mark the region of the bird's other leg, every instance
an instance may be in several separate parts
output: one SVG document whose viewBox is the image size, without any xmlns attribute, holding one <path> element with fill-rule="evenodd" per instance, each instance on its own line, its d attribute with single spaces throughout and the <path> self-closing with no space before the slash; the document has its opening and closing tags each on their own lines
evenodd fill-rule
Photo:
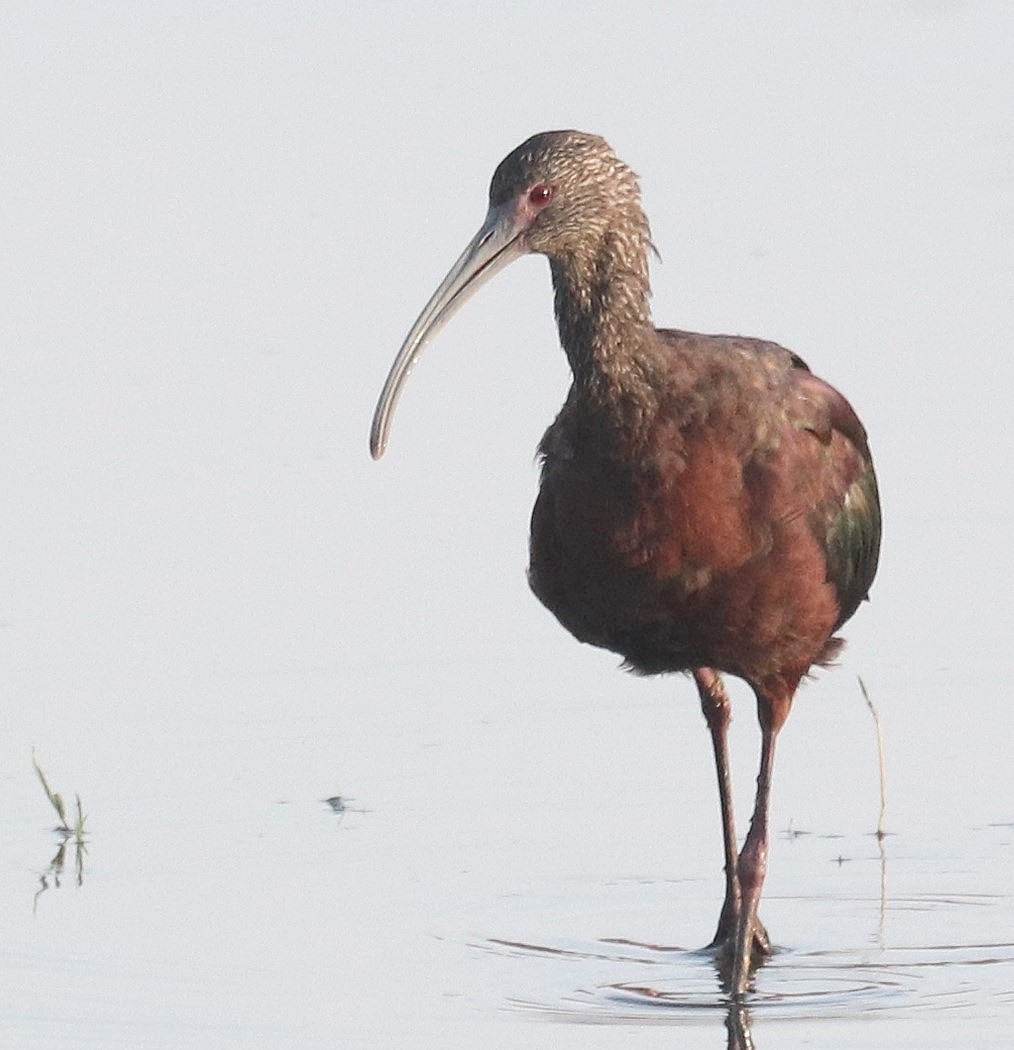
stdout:
<svg viewBox="0 0 1014 1050">
<path fill-rule="evenodd" d="M 728 728 L 731 721 L 731 703 L 721 676 L 712 668 L 698 668 L 693 672 L 700 698 L 702 711 L 712 739 L 719 793 L 723 833 L 725 888 L 725 896 L 715 936 L 708 947 L 727 951 L 733 942 L 741 906 L 741 888 L 737 869 L 738 861 L 728 743 Z M 770 954 L 770 943 L 763 926 L 755 916 L 754 953 L 761 956 Z"/>
<path fill-rule="evenodd" d="M 737 870 L 741 895 L 741 903 L 736 925 L 732 973 L 732 994 L 738 999 L 746 993 L 754 951 L 755 932 L 760 926 L 757 913 L 767 866 L 770 793 L 776 738 L 791 705 L 791 695 L 773 698 L 758 691 L 758 712 L 762 733 L 762 745 L 755 803 L 749 831 L 738 859 Z"/>
</svg>

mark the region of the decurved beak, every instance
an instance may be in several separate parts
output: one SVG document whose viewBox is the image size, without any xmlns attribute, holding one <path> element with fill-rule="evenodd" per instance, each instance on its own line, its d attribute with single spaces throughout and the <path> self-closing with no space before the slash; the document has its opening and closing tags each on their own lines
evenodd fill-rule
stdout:
<svg viewBox="0 0 1014 1050">
<path fill-rule="evenodd" d="M 527 250 L 521 238 L 527 226 L 520 218 L 512 200 L 496 207 L 491 207 L 482 226 L 455 263 L 424 308 L 408 334 L 393 363 L 376 407 L 371 428 L 370 446 L 372 458 L 379 459 L 386 450 L 393 414 L 405 382 L 426 344 L 479 288 Z"/>
</svg>

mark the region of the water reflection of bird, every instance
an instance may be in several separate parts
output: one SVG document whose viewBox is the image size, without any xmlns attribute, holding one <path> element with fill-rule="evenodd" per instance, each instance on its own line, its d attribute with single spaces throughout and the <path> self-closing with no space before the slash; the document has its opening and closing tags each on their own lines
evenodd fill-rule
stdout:
<svg viewBox="0 0 1014 1050">
<path fill-rule="evenodd" d="M 723 823 L 726 889 L 713 947 L 734 997 L 746 992 L 751 967 L 772 951 L 757 910 L 767 865 L 769 799 L 775 743 L 803 675 L 834 658 L 843 643 L 834 634 L 863 601 L 876 571 L 880 538 L 879 494 L 864 429 L 846 399 L 782 346 L 755 339 L 656 329 L 649 319 L 648 253 L 652 246 L 636 177 L 600 137 L 569 131 L 536 134 L 506 157 L 493 175 L 487 219 L 422 312 L 394 362 L 376 410 L 370 442 L 375 459 L 385 451 L 392 414 L 404 381 L 426 342 L 479 286 L 523 253 L 549 257 L 560 338 L 574 377 L 566 402 L 541 441 L 542 481 L 531 524 L 530 583 L 536 595 L 577 639 L 617 652 L 636 673 L 691 672 L 714 745 Z M 756 695 L 762 742 L 755 806 L 743 848 L 736 852 L 727 743 L 730 703 L 719 672 L 745 678 Z"/>
</svg>

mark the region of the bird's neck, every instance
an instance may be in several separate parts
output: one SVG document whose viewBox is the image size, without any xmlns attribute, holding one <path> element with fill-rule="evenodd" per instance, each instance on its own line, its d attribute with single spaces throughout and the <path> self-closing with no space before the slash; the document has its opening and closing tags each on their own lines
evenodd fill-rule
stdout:
<svg viewBox="0 0 1014 1050">
<path fill-rule="evenodd" d="M 550 260 L 555 294 L 555 307 L 561 342 L 573 373 L 574 393 L 584 401 L 607 408 L 629 405 L 642 411 L 655 402 L 657 388 L 652 361 L 656 341 L 649 310 L 650 289 L 647 260 L 648 234 L 646 222 L 642 229 L 625 235 L 606 234 L 594 250 Z"/>
</svg>

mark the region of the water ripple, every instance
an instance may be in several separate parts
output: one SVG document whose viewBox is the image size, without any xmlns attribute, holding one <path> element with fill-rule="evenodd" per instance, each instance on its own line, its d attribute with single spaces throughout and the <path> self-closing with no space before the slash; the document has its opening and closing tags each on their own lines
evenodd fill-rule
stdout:
<svg viewBox="0 0 1014 1050">
<path fill-rule="evenodd" d="M 756 974 L 756 988 L 748 1000 L 754 1017 L 817 1018 L 874 1013 L 878 1015 L 1000 1008 L 1014 1001 L 1014 941 L 962 945 L 932 944 L 922 946 L 838 951 L 780 951 Z M 492 938 L 475 947 L 498 954 L 556 962 L 558 971 L 549 975 L 556 993 L 509 1000 L 509 1007 L 559 1021 L 599 1024 L 683 1023 L 713 1017 L 715 1012 L 729 1008 L 709 953 L 608 939 L 582 944 L 541 944 Z"/>
</svg>

